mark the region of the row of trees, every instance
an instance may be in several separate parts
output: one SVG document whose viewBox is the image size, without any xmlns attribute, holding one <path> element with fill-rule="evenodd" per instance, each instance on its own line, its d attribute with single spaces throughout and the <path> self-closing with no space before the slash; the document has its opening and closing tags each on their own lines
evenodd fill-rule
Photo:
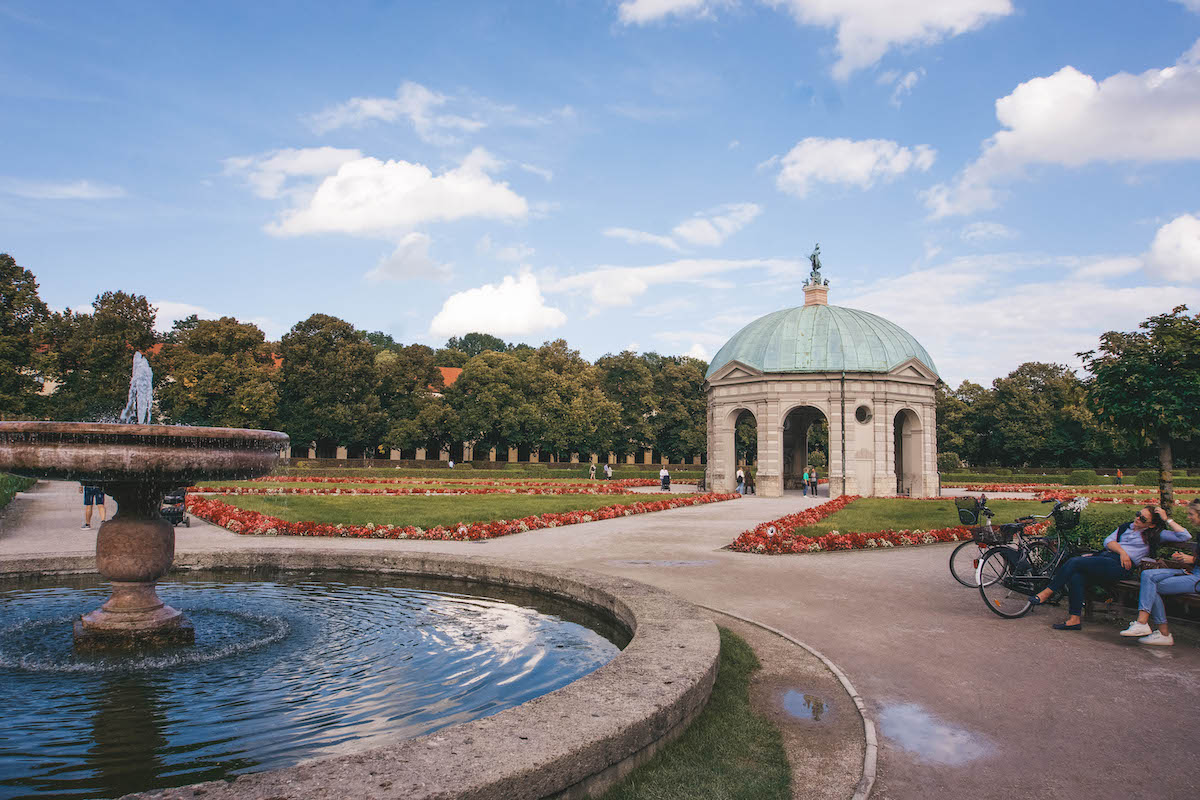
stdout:
<svg viewBox="0 0 1200 800">
<path fill-rule="evenodd" d="M 477 333 L 452 338 L 443 349 L 401 344 L 385 333 L 362 331 L 338 318 L 318 313 L 295 325 L 279 342 L 269 342 L 258 327 L 232 318 L 179 320 L 165 337 L 155 334 L 155 310 L 144 297 L 117 291 L 99 295 L 89 311 L 50 312 L 39 298 L 34 275 L 7 256 L 0 257 L 0 413 L 7 417 L 109 420 L 125 405 L 132 351 L 142 350 L 154 370 L 158 417 L 172 423 L 281 429 L 300 447 L 314 441 L 322 454 L 344 445 L 354 454 L 375 455 L 389 448 L 438 450 L 459 442 L 476 442 L 476 448 L 548 453 L 565 460 L 573 453 L 637 454 L 650 449 L 675 461 L 704 453 L 707 410 L 701 386 L 707 364 L 689 357 L 624 352 L 589 362 L 560 339 L 536 348 Z M 459 379 L 446 388 L 439 367 L 461 367 Z M 38 392 L 47 380 L 56 387 L 52 393 Z"/>
</svg>

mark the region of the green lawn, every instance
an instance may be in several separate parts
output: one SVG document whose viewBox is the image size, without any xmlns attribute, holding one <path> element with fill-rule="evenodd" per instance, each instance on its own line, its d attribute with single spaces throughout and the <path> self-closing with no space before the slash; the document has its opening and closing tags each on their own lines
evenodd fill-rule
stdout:
<svg viewBox="0 0 1200 800">
<path fill-rule="evenodd" d="M 872 532 L 884 530 L 925 530 L 952 527 L 960 524 L 953 499 L 935 500 L 912 500 L 877 498 L 863 498 L 855 501 L 842 510 L 813 525 L 797 530 L 797 534 L 809 537 L 821 536 L 835 530 L 843 533 Z M 1024 515 L 1048 513 L 1052 505 L 1030 500 L 989 500 L 988 506 L 995 514 L 994 523 L 1007 522 Z"/>
<path fill-rule="evenodd" d="M 591 483 L 600 484 L 605 482 L 601 478 L 591 482 L 585 477 L 550 479 L 515 479 L 487 478 L 475 474 L 452 478 L 413 478 L 411 483 L 382 483 L 350 482 L 322 483 L 307 481 L 200 481 L 197 485 L 207 487 L 277 488 L 285 487 L 343 489 L 358 488 L 362 489 L 405 488 L 497 488 L 493 483 L 504 485 L 511 484 L 515 487 L 523 485 L 548 485 Z M 405 477 L 394 475 L 383 475 L 375 477 L 393 479 Z"/>
<path fill-rule="evenodd" d="M 292 522 L 304 521 L 346 525 L 387 524 L 428 528 L 440 525 L 523 518 L 527 516 L 576 510 L 589 510 L 610 505 L 652 501 L 660 498 L 644 494 L 620 495 L 573 495 L 559 496 L 493 495 L 468 496 L 241 496 L 220 498 L 225 502 Z"/>
<path fill-rule="evenodd" d="M 751 676 L 760 666 L 753 651 L 743 639 L 722 628 L 719 672 L 708 706 L 679 738 L 668 745 L 603 796 L 603 800 L 674 800 L 679 797 L 694 800 L 783 800 L 790 797 L 791 772 L 779 729 L 754 713 L 750 708 L 749 691 Z"/>
</svg>

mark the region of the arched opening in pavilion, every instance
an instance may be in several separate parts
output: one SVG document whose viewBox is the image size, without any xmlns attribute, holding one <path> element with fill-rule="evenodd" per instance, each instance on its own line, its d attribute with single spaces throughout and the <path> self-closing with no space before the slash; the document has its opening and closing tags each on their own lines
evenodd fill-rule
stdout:
<svg viewBox="0 0 1200 800">
<path fill-rule="evenodd" d="M 802 405 L 790 410 L 784 417 L 782 425 L 783 485 L 784 490 L 803 489 L 803 475 L 808 468 L 815 467 L 821 477 L 827 477 L 826 468 L 828 462 L 828 424 L 824 413 L 814 406 Z"/>
<path fill-rule="evenodd" d="M 739 467 L 749 471 L 757 468 L 758 458 L 758 423 L 756 417 L 749 409 L 735 409 L 730 415 L 735 422 L 730 428 L 733 433 L 732 440 L 729 452 L 733 454 L 733 463 L 727 474 L 734 475 Z"/>
<path fill-rule="evenodd" d="M 894 444 L 894 466 L 896 478 L 896 491 L 898 495 L 909 495 L 920 494 L 923 487 L 921 483 L 921 466 L 923 462 L 922 443 L 922 430 L 920 420 L 916 413 L 910 409 L 902 409 L 896 415 L 893 422 Z"/>
</svg>

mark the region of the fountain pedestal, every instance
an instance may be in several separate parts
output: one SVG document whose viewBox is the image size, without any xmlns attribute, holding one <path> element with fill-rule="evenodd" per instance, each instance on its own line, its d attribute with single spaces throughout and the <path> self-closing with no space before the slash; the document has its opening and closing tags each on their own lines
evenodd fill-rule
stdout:
<svg viewBox="0 0 1200 800">
<path fill-rule="evenodd" d="M 156 590 L 157 581 L 167 573 L 174 558 L 174 527 L 159 515 L 162 498 L 171 488 L 151 482 L 133 483 L 107 484 L 106 489 L 117 502 L 118 512 L 99 527 L 96 548 L 97 567 L 100 574 L 111 582 L 112 590 L 109 598 L 101 607 L 83 615 L 75 625 L 75 646 L 86 648 L 126 647 L 147 644 L 190 644 L 194 642 L 194 629 L 179 611 L 165 604 L 158 596 Z"/>
</svg>

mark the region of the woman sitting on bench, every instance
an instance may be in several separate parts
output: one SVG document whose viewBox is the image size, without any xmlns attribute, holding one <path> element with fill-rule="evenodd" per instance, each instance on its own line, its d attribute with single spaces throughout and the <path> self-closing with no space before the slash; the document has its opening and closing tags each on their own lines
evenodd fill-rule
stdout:
<svg viewBox="0 0 1200 800">
<path fill-rule="evenodd" d="M 1052 625 L 1056 630 L 1080 630 L 1082 607 L 1088 580 L 1110 581 L 1128 578 L 1136 564 L 1148 556 L 1156 558 L 1159 541 L 1180 542 L 1190 540 L 1191 534 L 1169 517 L 1161 507 L 1148 505 L 1138 511 L 1134 521 L 1120 526 L 1104 540 L 1104 549 L 1095 553 L 1068 559 L 1057 572 L 1047 588 L 1030 598 L 1034 606 L 1043 603 L 1057 591 L 1067 587 L 1069 602 L 1069 615 L 1066 621 Z"/>
<path fill-rule="evenodd" d="M 1162 569 L 1146 569 L 1141 572 L 1138 618 L 1120 635 L 1130 637 L 1137 636 L 1140 644 L 1164 646 L 1172 646 L 1174 642 L 1167 623 L 1162 595 L 1190 593 L 1200 593 L 1200 543 L 1195 543 L 1192 556 L 1180 553 L 1174 554 L 1172 558 L 1180 566 Z M 1187 508 L 1188 522 L 1193 526 L 1200 525 L 1200 498 L 1191 501 Z M 1151 631 L 1150 622 L 1157 626 L 1158 631 Z"/>
</svg>

